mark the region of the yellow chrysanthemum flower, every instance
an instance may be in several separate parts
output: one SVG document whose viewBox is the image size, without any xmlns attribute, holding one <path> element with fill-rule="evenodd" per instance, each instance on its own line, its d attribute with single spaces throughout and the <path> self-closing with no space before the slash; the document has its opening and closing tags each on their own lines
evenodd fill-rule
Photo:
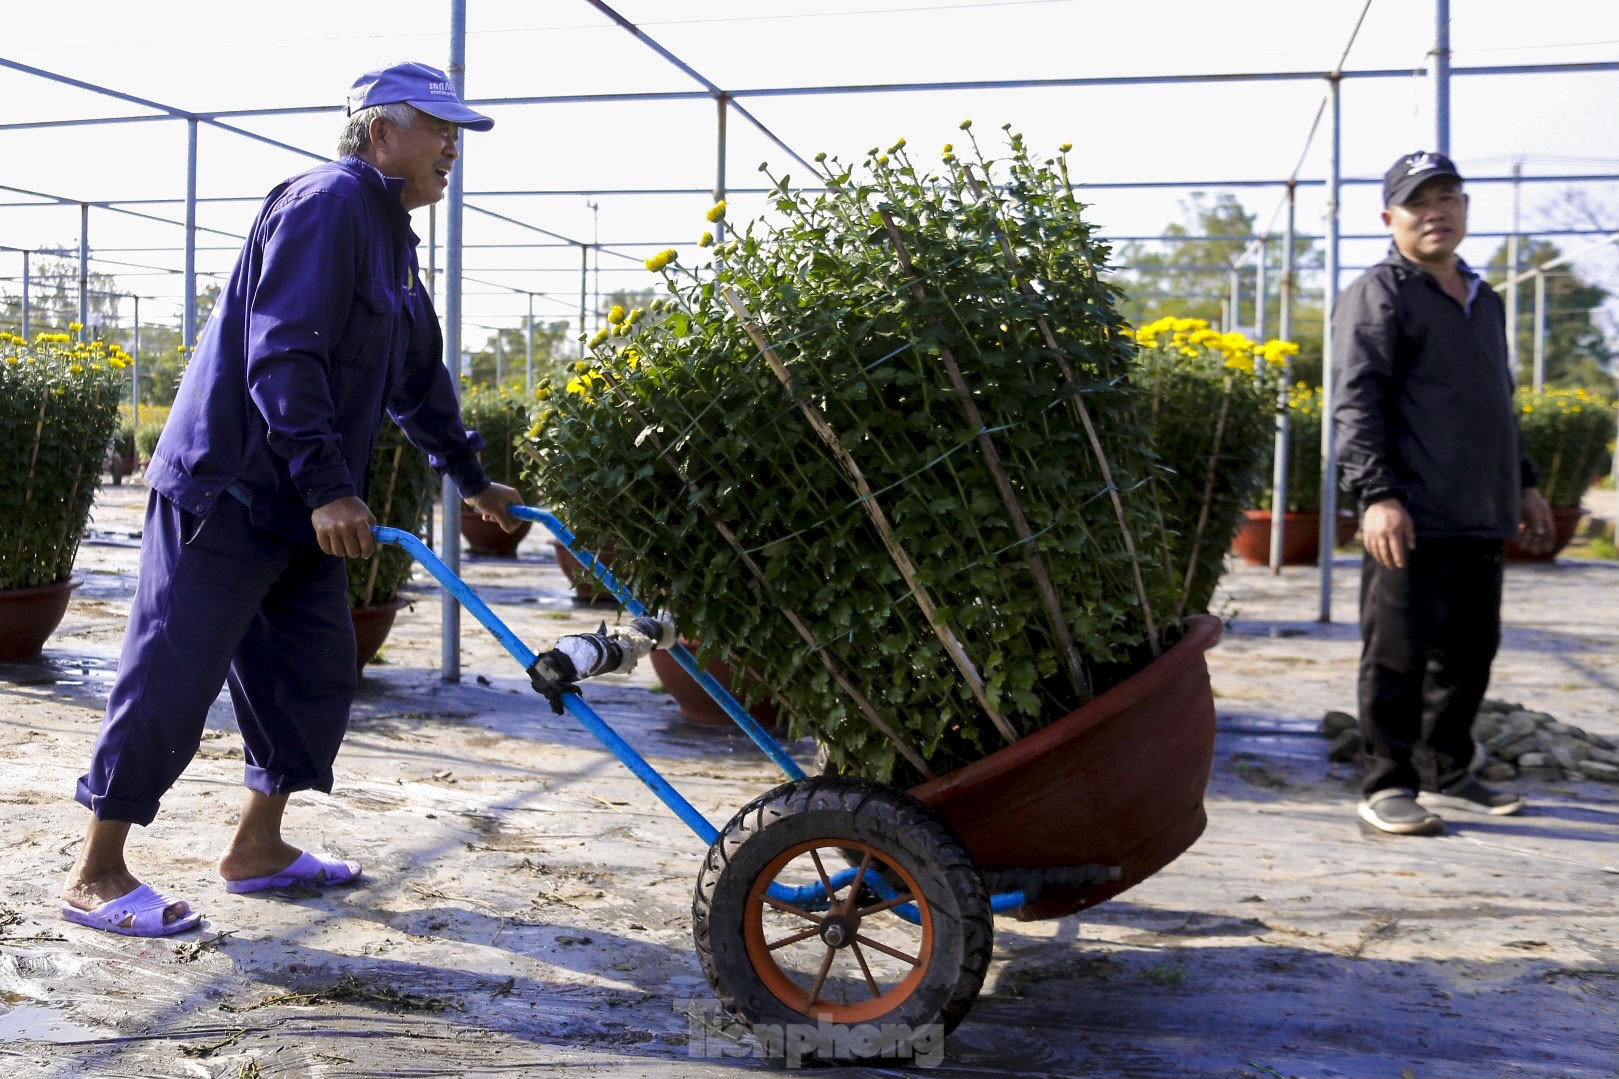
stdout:
<svg viewBox="0 0 1619 1079">
<path fill-rule="evenodd" d="M 705 215 L 707 220 L 712 223 L 721 221 L 725 218 L 726 212 L 726 201 L 722 199 L 715 204 Z"/>
<path fill-rule="evenodd" d="M 614 304 L 609 311 L 607 318 L 609 323 L 615 326 L 623 322 L 626 317 L 626 313 L 625 309 L 622 305 Z"/>
</svg>

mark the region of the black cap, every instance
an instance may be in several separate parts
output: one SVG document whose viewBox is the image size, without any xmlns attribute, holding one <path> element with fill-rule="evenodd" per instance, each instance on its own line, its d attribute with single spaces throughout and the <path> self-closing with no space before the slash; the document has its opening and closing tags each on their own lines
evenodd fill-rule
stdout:
<svg viewBox="0 0 1619 1079">
<path fill-rule="evenodd" d="M 1450 177 L 1459 182 L 1463 179 L 1452 161 L 1445 155 L 1435 152 L 1418 151 L 1400 157 L 1385 174 L 1383 189 L 1385 207 L 1401 204 L 1407 201 L 1424 182 L 1437 177 Z"/>
</svg>

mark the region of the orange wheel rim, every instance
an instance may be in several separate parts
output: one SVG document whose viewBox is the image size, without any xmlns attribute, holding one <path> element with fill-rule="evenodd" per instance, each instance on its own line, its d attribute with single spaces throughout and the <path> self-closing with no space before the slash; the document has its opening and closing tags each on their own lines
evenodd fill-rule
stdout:
<svg viewBox="0 0 1619 1079">
<path fill-rule="evenodd" d="M 841 1024 L 876 1021 L 904 1003 L 924 980 L 930 964 L 933 929 L 930 907 L 912 875 L 872 846 L 852 840 L 819 839 L 798 844 L 777 855 L 752 883 L 744 909 L 743 933 L 750 962 L 765 987 L 784 1004 L 804 1016 Z M 808 853 L 824 887 L 829 881 L 819 851 L 835 849 L 859 853 L 866 874 L 876 875 L 879 864 L 901 880 L 895 899 L 855 907 L 861 872 L 838 890 L 826 912 L 812 911 L 770 898 L 767 890 L 788 863 Z M 777 953 L 792 945 L 800 955 L 808 955 L 818 970 L 794 976 L 778 962 Z M 919 930 L 891 915 L 874 924 L 866 920 L 901 902 L 914 902 L 920 917 Z M 835 1001 L 821 995 L 835 970 L 844 984 L 853 983 L 864 999 Z M 793 931 L 766 927 L 766 911 L 778 912 L 798 926 Z M 849 942 L 834 947 L 822 937 L 842 929 Z M 890 930 L 902 924 L 912 935 L 896 945 Z M 878 978 L 871 968 L 873 958 L 885 964 L 885 977 Z"/>
</svg>

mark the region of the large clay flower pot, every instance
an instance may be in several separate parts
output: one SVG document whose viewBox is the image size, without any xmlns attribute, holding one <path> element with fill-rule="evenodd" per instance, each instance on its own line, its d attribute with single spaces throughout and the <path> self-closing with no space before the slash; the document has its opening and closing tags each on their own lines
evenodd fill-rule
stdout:
<svg viewBox="0 0 1619 1079">
<path fill-rule="evenodd" d="M 1120 879 L 1071 889 L 1050 889 L 1018 912 L 1021 919 L 1056 918 L 1093 906 L 1144 880 L 1190 847 L 1206 826 L 1203 798 L 1211 768 L 1215 733 L 1215 709 L 1204 654 L 1219 638 L 1223 624 L 1212 615 L 1189 617 L 1183 638 L 1141 671 L 1052 724 L 975 763 L 913 788 L 911 792 L 951 825 L 981 869 L 1094 865 L 1119 866 Z"/>
<path fill-rule="evenodd" d="M 1319 513 L 1314 512 L 1284 513 L 1282 565 L 1309 565 L 1318 562 L 1319 528 Z M 1232 542 L 1232 550 L 1248 564 L 1269 565 L 1272 515 L 1269 511 L 1244 510 L 1244 520 Z M 1352 538 L 1358 525 L 1358 519 L 1352 511 L 1340 509 L 1334 540 L 1336 546 L 1342 546 Z"/>
<path fill-rule="evenodd" d="M 460 520 L 461 534 L 471 554 L 482 556 L 515 558 L 518 545 L 531 529 L 533 522 L 523 521 L 515 532 L 508 533 L 498 523 L 487 521 L 477 512 L 461 511 Z"/>
<path fill-rule="evenodd" d="M 617 604 L 616 598 L 559 542 L 553 541 L 553 547 L 559 567 L 572 585 L 576 600 L 581 603 Z M 609 547 L 600 552 L 592 552 L 593 557 L 601 564 L 610 568 L 613 560 L 613 550 Z"/>
<path fill-rule="evenodd" d="M 78 577 L 38 587 L 0 591 L 0 661 L 14 661 L 30 659 L 40 654 L 44 643 L 60 623 L 66 612 L 72 590 L 83 582 Z"/>
<path fill-rule="evenodd" d="M 1587 511 L 1581 507 L 1553 507 L 1551 511 L 1554 532 L 1552 548 L 1542 553 L 1532 554 L 1519 547 L 1515 541 L 1509 539 L 1506 544 L 1506 557 L 1512 561 L 1535 562 L 1550 562 L 1570 543 L 1578 529 L 1579 522 Z"/>
<path fill-rule="evenodd" d="M 390 602 L 371 607 L 351 608 L 356 643 L 357 673 L 362 673 L 365 666 L 378 652 L 390 632 L 398 611 L 408 604 L 402 599 L 396 599 Z"/>
<path fill-rule="evenodd" d="M 702 687 L 663 649 L 650 652 L 650 659 L 664 689 L 674 698 L 683 719 L 693 723 L 708 725 L 722 725 L 734 723 L 731 719 Z M 724 661 L 716 659 L 705 664 L 704 670 L 741 701 L 753 683 L 751 677 L 746 679 L 743 690 L 733 689 L 732 670 Z M 778 708 L 765 698 L 749 709 L 749 714 L 763 726 L 774 726 L 779 720 Z M 692 642 L 682 642 L 694 655 L 698 646 Z"/>
</svg>

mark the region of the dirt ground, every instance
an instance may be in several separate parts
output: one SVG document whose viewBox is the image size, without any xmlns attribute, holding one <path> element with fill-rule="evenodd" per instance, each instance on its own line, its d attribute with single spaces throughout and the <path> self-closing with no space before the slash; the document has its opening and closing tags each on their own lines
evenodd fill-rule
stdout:
<svg viewBox="0 0 1619 1079">
<path fill-rule="evenodd" d="M 706 1076 L 782 1068 L 713 1029 L 714 1001 L 692 951 L 691 895 L 704 847 L 572 719 L 552 716 L 505 651 L 463 615 L 461 682 L 441 681 L 437 592 L 423 585 L 363 685 L 333 795 L 294 798 L 288 838 L 365 864 L 364 883 L 349 889 L 232 896 L 213 872 L 239 803 L 240 749 L 228 703 L 217 703 L 201 753 L 130 850 L 135 872 L 206 913 L 203 930 L 156 942 L 115 937 L 62 922 L 56 897 L 86 819 L 70 795 L 96 735 L 133 587 L 144 486 L 105 487 L 77 566 L 84 583 L 41 662 L 0 666 L 0 795 L 8 839 L 0 858 L 0 1074 L 11 1077 L 484 1076 Z M 1526 781 L 1531 809 L 1517 818 L 1454 818 L 1443 838 L 1409 839 L 1368 834 L 1354 817 L 1355 769 L 1328 763 L 1314 726 L 1327 708 L 1353 709 L 1355 556 L 1335 561 L 1333 622 L 1317 623 L 1316 570 L 1234 567 L 1217 604 L 1229 627 L 1209 659 L 1221 718 L 1206 834 L 1186 855 L 1142 885 L 1086 914 L 1044 924 L 997 920 L 993 968 L 976 1007 L 948 1042 L 938 1071 L 955 1076 L 1619 1077 L 1619 788 L 1588 782 Z M 1508 570 L 1505 638 L 1491 693 L 1619 739 L 1619 563 L 1565 560 Z M 590 682 L 586 697 L 715 824 L 777 781 L 766 759 L 737 734 L 684 724 L 645 666 L 626 679 Z M 605 612 L 575 607 L 545 543 L 531 536 L 515 561 L 467 559 L 465 576 L 531 647 L 594 624 Z M 895 1069 L 843 1069 L 848 1076 L 899 1074 Z"/>
</svg>

